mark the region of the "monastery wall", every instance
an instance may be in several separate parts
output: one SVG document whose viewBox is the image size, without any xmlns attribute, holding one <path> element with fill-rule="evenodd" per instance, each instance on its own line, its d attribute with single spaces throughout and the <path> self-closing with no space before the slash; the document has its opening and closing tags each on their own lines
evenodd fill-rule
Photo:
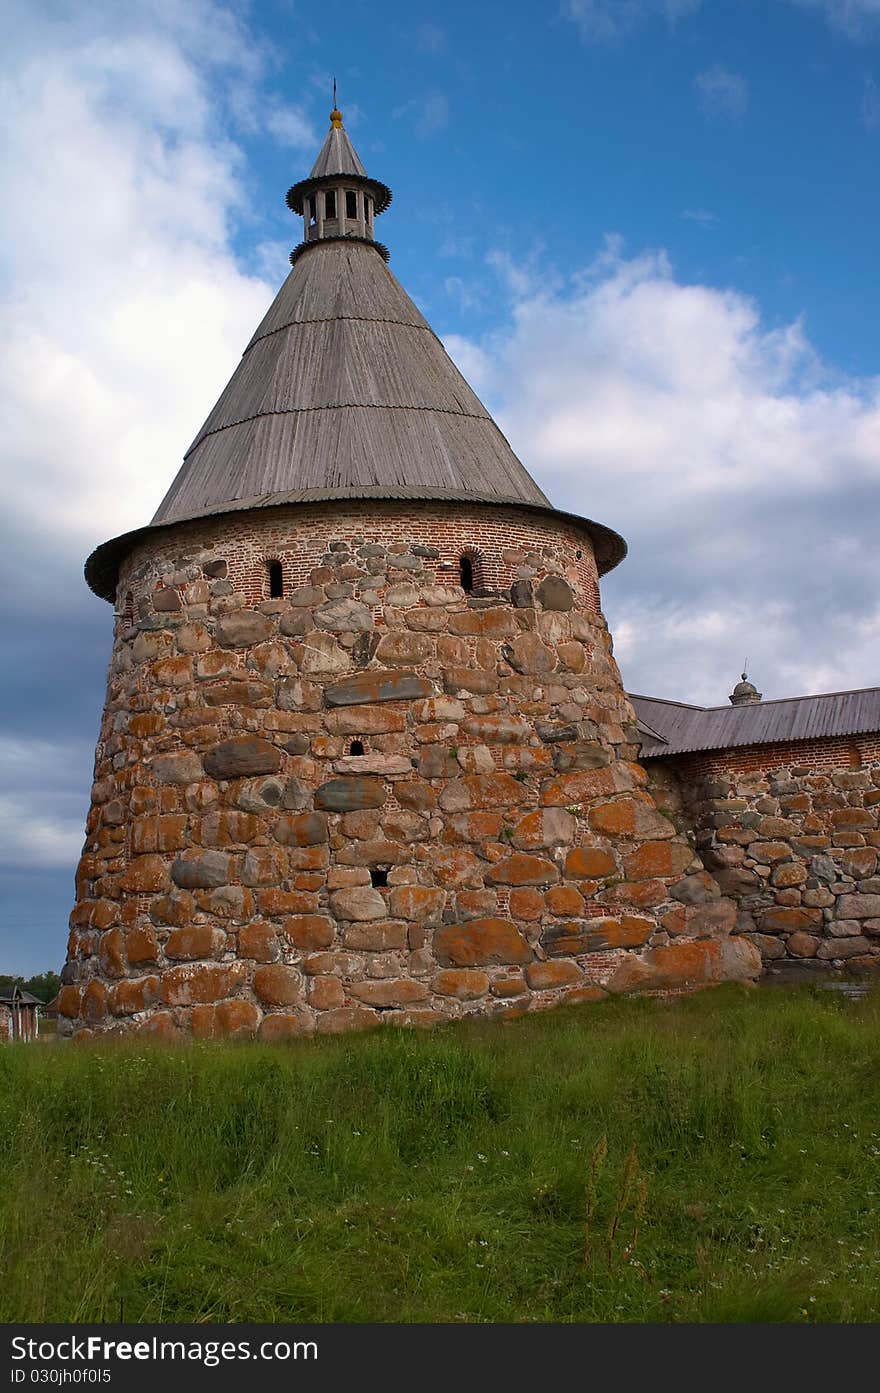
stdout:
<svg viewBox="0 0 880 1393">
<path fill-rule="evenodd" d="M 761 957 L 746 936 L 731 937 L 737 914 L 667 813 L 659 812 L 638 759 L 638 734 L 602 619 L 590 533 L 567 520 L 511 507 L 349 501 L 236 513 L 158 531 L 136 545 L 120 576 L 117 626 L 59 1009 L 64 1033 L 147 1031 L 165 1038 L 254 1035 L 269 1039 L 366 1027 L 382 1020 L 421 1026 L 469 1014 L 505 1015 L 628 990 L 677 990 L 758 973 Z M 462 554 L 474 565 L 474 594 L 458 585 Z M 283 596 L 271 598 L 272 563 L 281 561 Z"/>
<path fill-rule="evenodd" d="M 768 971 L 794 960 L 860 973 L 880 971 L 880 737 L 871 734 L 745 747 L 647 761 L 651 788 L 659 805 L 671 812 L 680 828 L 693 828 L 700 857 L 723 893 L 735 901 L 739 912 L 734 931 L 758 947 Z"/>
</svg>

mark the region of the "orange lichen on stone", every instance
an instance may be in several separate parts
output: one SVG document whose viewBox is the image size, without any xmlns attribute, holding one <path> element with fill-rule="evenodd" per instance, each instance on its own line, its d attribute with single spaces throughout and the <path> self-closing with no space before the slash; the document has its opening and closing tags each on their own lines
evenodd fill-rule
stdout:
<svg viewBox="0 0 880 1393">
<path fill-rule="evenodd" d="M 443 927 L 435 932 L 433 947 L 435 959 L 443 965 L 454 967 L 482 966 L 492 964 L 525 963 L 532 960 L 533 953 L 527 942 L 512 921 L 501 918 L 490 917 Z"/>
</svg>

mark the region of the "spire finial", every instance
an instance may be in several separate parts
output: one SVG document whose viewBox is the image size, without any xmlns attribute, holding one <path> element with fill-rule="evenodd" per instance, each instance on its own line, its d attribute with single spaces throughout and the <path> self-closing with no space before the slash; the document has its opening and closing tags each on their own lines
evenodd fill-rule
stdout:
<svg viewBox="0 0 880 1393">
<path fill-rule="evenodd" d="M 334 76 L 333 83 L 333 109 L 330 114 L 330 120 L 333 128 L 338 129 L 342 129 L 342 114 L 339 110 L 337 104 L 337 84 Z"/>
</svg>

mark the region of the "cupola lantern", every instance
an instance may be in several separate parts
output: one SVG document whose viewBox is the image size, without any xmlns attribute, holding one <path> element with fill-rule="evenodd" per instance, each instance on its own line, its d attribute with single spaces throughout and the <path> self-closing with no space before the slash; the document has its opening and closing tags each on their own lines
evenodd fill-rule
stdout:
<svg viewBox="0 0 880 1393">
<path fill-rule="evenodd" d="M 334 87 L 334 107 L 330 114 L 330 127 L 309 177 L 296 183 L 287 193 L 287 205 L 304 219 L 303 241 L 293 251 L 290 258 L 292 265 L 314 242 L 341 239 L 355 239 L 373 243 L 387 262 L 388 250 L 374 239 L 374 219 L 388 207 L 391 201 L 391 190 L 383 183 L 369 177 L 344 128 L 342 114 L 336 105 Z"/>
</svg>

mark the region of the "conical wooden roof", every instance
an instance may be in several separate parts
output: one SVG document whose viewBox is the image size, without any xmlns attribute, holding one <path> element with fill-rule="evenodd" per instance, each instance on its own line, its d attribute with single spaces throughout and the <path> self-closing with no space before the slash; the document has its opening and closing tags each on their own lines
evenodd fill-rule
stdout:
<svg viewBox="0 0 880 1393">
<path fill-rule="evenodd" d="M 244 353 L 229 383 L 185 456 L 183 464 L 149 526 L 154 528 L 244 509 L 336 499 L 430 499 L 519 506 L 555 511 L 447 354 L 436 335 L 386 265 L 381 249 L 368 237 L 327 234 L 298 247 L 295 264 Z M 300 206 L 302 190 L 336 178 L 367 179 L 335 108 L 331 127 L 309 180 L 293 188 L 287 202 Z M 148 528 L 103 543 L 86 562 L 86 578 L 95 592 L 113 600 L 119 562 Z M 608 528 L 579 518 L 593 536 L 600 572 L 609 570 L 626 554 L 625 542 Z"/>
<path fill-rule="evenodd" d="M 165 523 L 228 510 L 230 505 L 280 503 L 330 497 L 414 497 L 461 498 L 550 505 L 439 341 L 372 245 L 339 239 L 316 243 L 299 259 L 254 336 L 227 387 L 193 443 L 153 522 Z"/>
<path fill-rule="evenodd" d="M 341 122 L 341 115 L 337 124 L 331 115 L 331 125 L 309 177 L 318 178 L 333 174 L 342 173 L 366 176 L 366 172 Z"/>
</svg>

